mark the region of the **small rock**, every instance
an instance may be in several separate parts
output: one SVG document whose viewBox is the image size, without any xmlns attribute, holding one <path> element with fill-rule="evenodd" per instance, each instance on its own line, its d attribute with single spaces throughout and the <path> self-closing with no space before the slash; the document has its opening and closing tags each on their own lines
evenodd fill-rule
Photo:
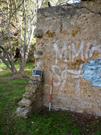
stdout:
<svg viewBox="0 0 101 135">
<path fill-rule="evenodd" d="M 23 95 L 24 98 L 31 99 L 29 98 L 33 97 L 33 93 L 31 92 L 27 92 Z"/>
<path fill-rule="evenodd" d="M 22 107 L 24 108 L 19 107 L 18 109 L 17 107 L 16 113 L 18 117 L 28 118 L 28 116 L 29 116 L 31 112 L 31 108 L 26 108 Z"/>
<path fill-rule="evenodd" d="M 18 106 L 23 106 L 28 107 L 32 104 L 31 100 L 23 98 L 18 104 L 20 105 Z"/>
</svg>

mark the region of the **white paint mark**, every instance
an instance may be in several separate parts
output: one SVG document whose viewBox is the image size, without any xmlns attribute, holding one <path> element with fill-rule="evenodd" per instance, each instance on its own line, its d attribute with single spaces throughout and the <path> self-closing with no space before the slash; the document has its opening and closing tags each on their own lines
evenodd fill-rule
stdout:
<svg viewBox="0 0 101 135">
<path fill-rule="evenodd" d="M 84 42 L 82 41 L 80 45 L 80 46 L 79 50 L 76 46 L 77 45 L 73 43 L 72 46 L 72 61 L 79 56 L 80 56 L 83 61 L 84 57 Z"/>
<path fill-rule="evenodd" d="M 57 64 L 59 60 L 63 60 L 65 62 L 71 61 L 73 62 L 76 58 L 80 57 L 78 58 L 82 58 L 80 59 L 83 60 L 91 58 L 95 52 L 100 53 L 101 53 L 101 45 L 97 45 L 96 42 L 93 42 L 93 44 L 85 44 L 84 41 L 80 41 L 82 42 L 80 43 L 79 48 L 76 43 L 72 43 L 70 48 L 69 44 L 68 46 L 68 43 L 64 43 L 62 47 L 59 47 L 59 42 L 55 42 L 57 43 L 53 44 L 54 52 L 53 56 L 54 54 L 55 56 L 55 64 Z"/>
<path fill-rule="evenodd" d="M 52 68 L 53 75 L 55 79 L 53 82 L 53 84 L 54 86 L 59 88 L 61 92 L 63 90 L 67 82 L 68 77 L 70 74 L 74 77 L 72 78 L 79 79 L 82 75 L 82 66 L 84 65 L 81 65 L 79 70 L 70 70 L 66 68 L 62 70 L 58 65 L 53 65 Z M 80 88 L 79 85 L 80 87 L 79 83 L 77 87 L 77 88 L 79 92 Z M 77 82 L 78 83 L 81 81 Z"/>
<path fill-rule="evenodd" d="M 57 42 L 53 44 L 53 50 L 54 48 L 53 54 L 55 57 L 55 65 L 52 65 L 51 69 L 53 74 L 54 81 L 53 82 L 53 86 L 57 87 L 60 91 L 63 91 L 67 82 L 69 75 L 70 75 L 74 78 L 76 79 L 76 84 L 75 89 L 78 95 L 79 93 L 80 95 L 80 78 L 82 78 L 82 68 L 83 64 L 81 64 L 80 68 L 78 70 L 74 70 L 68 69 L 67 64 L 65 68 L 61 68 L 59 65 L 59 62 L 62 61 L 67 63 L 68 62 L 75 62 L 75 60 L 79 58 L 80 59 L 84 61 L 85 60 L 87 60 L 93 56 L 95 52 L 99 53 L 100 55 L 101 51 L 101 45 L 97 45 L 96 42 L 93 42 L 93 44 L 88 43 L 87 45 L 84 41 L 83 42 L 82 40 L 80 44 L 72 43 L 71 45 L 67 43 L 63 43 L 63 44 L 62 46 L 58 40 Z"/>
</svg>

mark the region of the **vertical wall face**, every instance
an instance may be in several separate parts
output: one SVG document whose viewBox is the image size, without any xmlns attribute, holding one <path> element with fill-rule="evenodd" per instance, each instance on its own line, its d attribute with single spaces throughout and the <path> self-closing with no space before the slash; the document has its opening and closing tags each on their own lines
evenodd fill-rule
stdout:
<svg viewBox="0 0 101 135">
<path fill-rule="evenodd" d="M 48 107 L 48 99 L 51 88 L 53 97 L 52 100 L 52 108 L 57 109 L 70 110 L 80 112 L 85 112 L 92 113 L 97 115 L 101 115 L 101 15 L 97 14 L 100 10 L 99 4 L 94 7 L 92 2 L 89 7 L 93 11 L 91 12 L 86 8 L 75 8 L 71 6 L 53 7 L 52 8 L 40 9 L 38 12 L 38 17 L 37 36 L 39 32 L 39 37 L 37 41 L 37 51 L 42 52 L 40 58 L 40 62 L 38 62 L 38 65 L 42 65 L 44 72 L 45 79 L 44 90 L 44 105 Z"/>
</svg>

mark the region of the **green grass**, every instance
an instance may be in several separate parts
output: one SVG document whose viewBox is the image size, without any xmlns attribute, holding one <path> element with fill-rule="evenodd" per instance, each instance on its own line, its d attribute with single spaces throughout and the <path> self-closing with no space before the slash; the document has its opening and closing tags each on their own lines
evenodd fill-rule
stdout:
<svg viewBox="0 0 101 135">
<path fill-rule="evenodd" d="M 1 63 L 0 64 L 0 76 L 2 76 L 2 73 L 4 77 L 4 73 L 6 77 L 10 75 L 10 70 L 9 72 L 5 64 Z M 26 66 L 25 70 L 27 75 L 31 75 L 32 74 L 32 70 L 35 66 L 34 63 L 27 63 Z M 19 69 L 19 65 L 17 61 L 15 66 L 17 70 Z M 5 72 L 2 72 L 3 71 Z"/>
<path fill-rule="evenodd" d="M 0 71 L 0 135 L 101 135 L 101 121 L 99 120 L 95 120 L 86 124 L 83 124 L 72 115 L 72 113 L 68 112 L 44 112 L 37 114 L 33 114 L 32 117 L 28 118 L 29 119 L 24 119 L 16 117 L 15 113 L 17 106 L 18 101 L 21 99 L 22 95 L 25 91 L 25 86 L 27 85 L 28 81 L 28 80 L 23 79 L 17 80 L 13 80 L 7 79 L 12 75 L 8 72 L 10 71 L 5 70 L 5 66 L 4 68 L 2 64 L 0 67 L 3 67 L 3 71 Z M 28 72 L 32 73 L 31 72 L 31 65 L 27 65 Z"/>
</svg>

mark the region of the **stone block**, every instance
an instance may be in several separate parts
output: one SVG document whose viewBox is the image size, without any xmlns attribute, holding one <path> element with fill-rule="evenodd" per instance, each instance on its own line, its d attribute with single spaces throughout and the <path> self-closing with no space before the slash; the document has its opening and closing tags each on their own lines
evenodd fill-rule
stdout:
<svg viewBox="0 0 101 135">
<path fill-rule="evenodd" d="M 31 100 L 24 98 L 18 103 L 18 105 L 23 107 L 27 107 L 31 106 L 32 102 Z"/>
<path fill-rule="evenodd" d="M 29 115 L 30 117 L 31 112 L 31 108 L 19 107 L 18 109 L 17 107 L 16 113 L 18 117 L 27 118 L 28 118 Z"/>
</svg>

